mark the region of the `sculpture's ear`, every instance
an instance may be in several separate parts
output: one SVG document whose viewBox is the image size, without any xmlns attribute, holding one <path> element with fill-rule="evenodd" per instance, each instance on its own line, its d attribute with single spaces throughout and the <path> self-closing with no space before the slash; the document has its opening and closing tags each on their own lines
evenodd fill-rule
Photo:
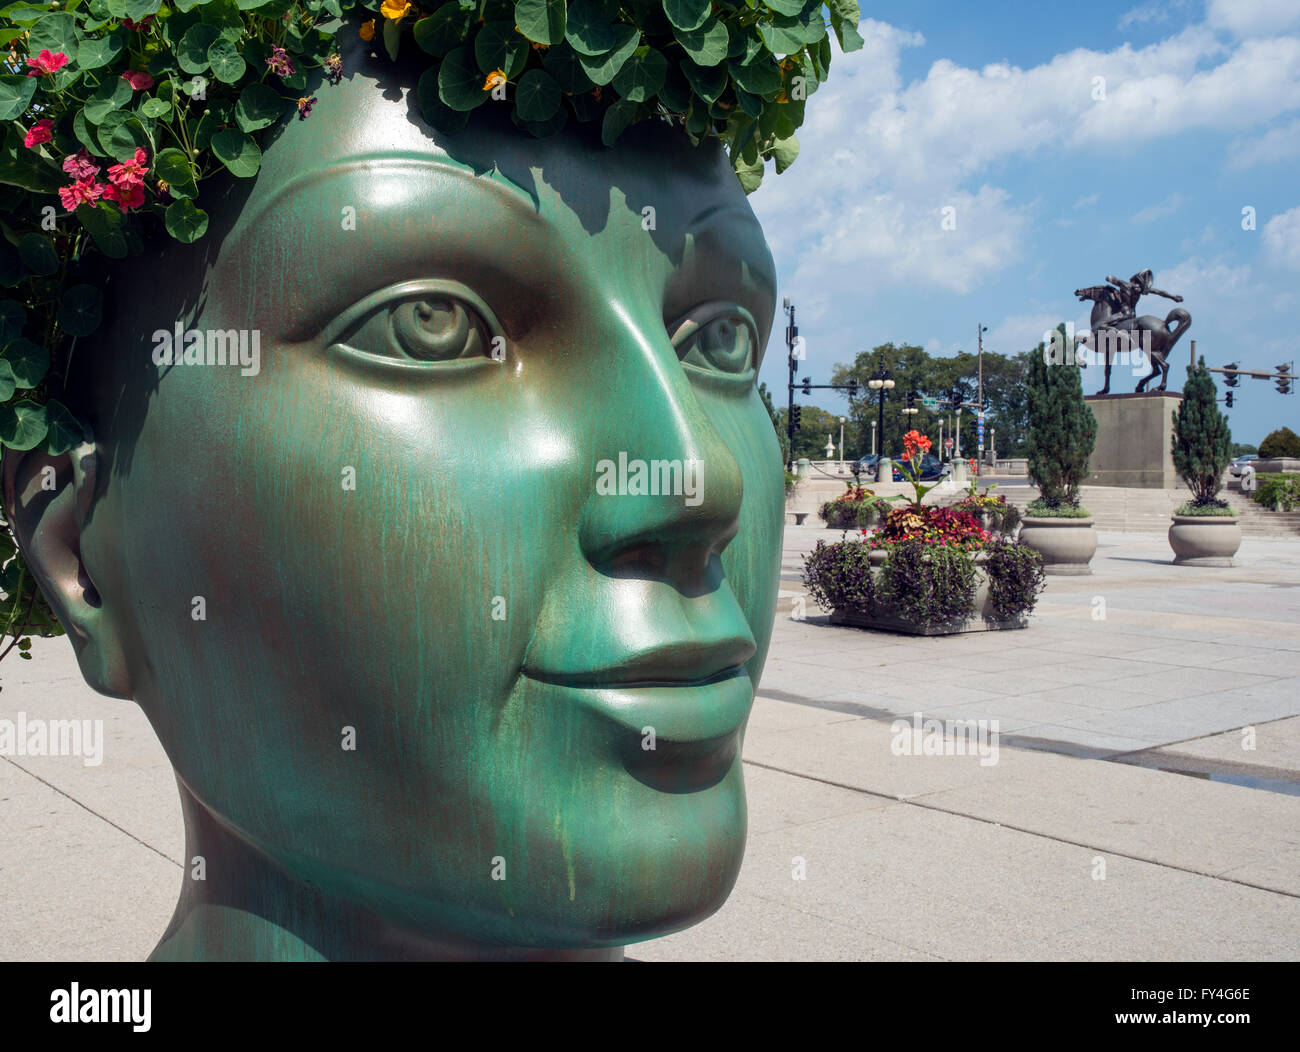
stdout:
<svg viewBox="0 0 1300 1052">
<path fill-rule="evenodd" d="M 25 559 L 73 644 L 84 679 L 94 689 L 111 697 L 131 697 L 125 652 L 118 630 L 104 609 L 99 593 L 81 558 L 81 540 L 95 486 L 98 451 L 90 440 L 57 457 L 38 450 L 24 451 L 5 450 L 0 478 L 4 510 Z"/>
</svg>

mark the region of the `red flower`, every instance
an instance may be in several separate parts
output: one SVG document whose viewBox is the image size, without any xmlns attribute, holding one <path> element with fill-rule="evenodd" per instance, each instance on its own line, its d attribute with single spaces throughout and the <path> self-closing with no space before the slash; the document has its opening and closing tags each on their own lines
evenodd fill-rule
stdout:
<svg viewBox="0 0 1300 1052">
<path fill-rule="evenodd" d="M 83 149 L 75 153 L 68 155 L 62 163 L 63 170 L 79 181 L 92 180 L 99 174 L 99 167 L 92 163 L 87 151 Z"/>
<path fill-rule="evenodd" d="M 122 74 L 122 79 L 126 80 L 131 86 L 133 90 L 148 90 L 154 86 L 154 78 L 146 72 L 141 72 L 129 71 Z"/>
<path fill-rule="evenodd" d="M 142 183 L 130 184 L 121 183 L 104 187 L 102 195 L 104 199 L 117 202 L 121 212 L 126 213 L 129 209 L 141 207 L 144 203 L 144 188 Z"/>
<path fill-rule="evenodd" d="M 148 173 L 147 154 L 143 148 L 137 148 L 133 159 L 111 166 L 108 170 L 108 177 L 113 186 L 124 191 L 143 186 L 143 177 Z M 108 199 L 118 199 L 112 197 Z"/>
<path fill-rule="evenodd" d="M 295 68 L 287 51 L 279 46 L 273 46 L 272 55 L 266 59 L 266 63 L 272 71 L 283 78 L 294 74 Z"/>
<path fill-rule="evenodd" d="M 53 119 L 44 119 L 37 122 L 26 134 L 23 145 L 28 148 L 34 148 L 44 143 L 51 141 L 54 123 Z"/>
<path fill-rule="evenodd" d="M 148 28 L 155 18 L 154 14 L 145 17 L 142 21 L 136 22 L 129 18 L 123 18 L 121 23 L 123 27 L 133 31 L 142 31 Z"/>
<path fill-rule="evenodd" d="M 92 204 L 110 188 L 95 183 L 93 177 L 85 180 L 79 180 L 71 186 L 58 189 L 58 193 L 65 209 L 70 212 L 75 210 L 80 204 Z"/>
<path fill-rule="evenodd" d="M 27 62 L 33 69 L 27 73 L 28 77 L 42 75 L 55 72 L 67 64 L 69 60 L 67 55 L 61 52 L 52 54 L 48 49 L 43 49 L 35 59 L 28 57 Z"/>
</svg>

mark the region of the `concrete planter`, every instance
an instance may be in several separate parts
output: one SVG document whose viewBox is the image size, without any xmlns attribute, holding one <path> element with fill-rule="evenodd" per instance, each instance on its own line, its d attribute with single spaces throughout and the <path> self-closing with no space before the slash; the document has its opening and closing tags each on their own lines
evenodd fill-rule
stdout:
<svg viewBox="0 0 1300 1052">
<path fill-rule="evenodd" d="M 1042 554 L 1045 574 L 1063 576 L 1088 575 L 1092 573 L 1089 564 L 1097 548 L 1097 539 L 1093 527 L 1093 518 L 1077 518 L 1025 516 L 1022 521 L 1018 539 L 1020 543 L 1032 548 Z"/>
<path fill-rule="evenodd" d="M 1229 567 L 1234 565 L 1232 557 L 1238 551 L 1242 536 L 1238 518 L 1234 516 L 1184 516 L 1174 515 L 1168 533 L 1169 541 L 1174 554 L 1174 563 L 1180 565 Z"/>
<path fill-rule="evenodd" d="M 1008 621 L 997 621 L 989 597 L 988 579 L 984 566 L 987 557 L 978 552 L 975 556 L 976 570 L 975 606 L 972 615 L 962 620 L 927 626 L 918 625 L 899 616 L 892 604 L 878 600 L 875 604 L 875 612 L 869 615 L 855 610 L 835 609 L 830 616 L 831 624 L 894 632 L 903 634 L 933 636 L 985 631 L 1019 629 L 1027 627 L 1027 616 Z M 878 578 L 886 554 L 882 551 L 873 551 L 869 556 L 873 569 L 873 577 Z"/>
</svg>

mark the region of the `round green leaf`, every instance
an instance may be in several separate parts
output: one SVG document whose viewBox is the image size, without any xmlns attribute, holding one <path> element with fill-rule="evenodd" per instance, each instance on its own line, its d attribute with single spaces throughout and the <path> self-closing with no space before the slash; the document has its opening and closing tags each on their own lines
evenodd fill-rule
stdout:
<svg viewBox="0 0 1300 1052">
<path fill-rule="evenodd" d="M 769 55 L 760 55 L 746 65 L 740 65 L 733 61 L 729 64 L 732 77 L 736 83 L 747 92 L 760 96 L 774 94 L 780 91 L 782 86 L 781 74 L 774 60 Z"/>
<path fill-rule="evenodd" d="M 654 98 L 664 83 L 667 70 L 667 61 L 663 55 L 651 48 L 641 48 L 621 68 L 613 80 L 613 87 L 622 98 L 632 102 L 643 102 Z"/>
<path fill-rule="evenodd" d="M 158 178 L 167 182 L 174 197 L 181 198 L 191 198 L 197 195 L 194 169 L 184 151 L 174 148 L 168 148 L 159 152 L 154 160 L 154 170 Z"/>
<path fill-rule="evenodd" d="M 126 0 L 125 5 L 126 16 L 137 23 L 150 15 L 158 14 L 161 4 L 161 0 Z"/>
<path fill-rule="evenodd" d="M 441 99 L 449 108 L 459 111 L 473 110 L 489 98 L 489 94 L 483 90 L 484 77 L 478 66 L 473 53 L 469 47 L 461 47 L 452 51 L 442 62 L 438 72 L 438 86 Z"/>
<path fill-rule="evenodd" d="M 235 84 L 243 75 L 247 67 L 235 44 L 230 40 L 223 36 L 215 40 L 207 49 L 207 59 L 216 78 L 225 83 Z"/>
<path fill-rule="evenodd" d="M 618 25 L 616 29 L 616 46 L 606 53 L 596 56 L 589 56 L 579 52 L 579 61 L 585 73 L 597 85 L 605 85 L 610 83 L 622 67 L 637 49 L 639 38 L 639 32 L 634 26 Z"/>
<path fill-rule="evenodd" d="M 4 346 L 20 336 L 27 317 L 26 310 L 22 304 L 14 300 L 0 300 L 0 346 Z"/>
<path fill-rule="evenodd" d="M 47 427 L 45 407 L 29 401 L 25 401 L 6 405 L 0 407 L 0 443 L 18 451 L 32 449 L 43 441 L 47 432 Z"/>
<path fill-rule="evenodd" d="M 702 66 L 688 59 L 681 63 L 681 69 L 695 94 L 708 103 L 714 102 L 726 88 L 728 81 L 728 70 L 722 66 Z"/>
<path fill-rule="evenodd" d="M 20 336 L 6 345 L 0 356 L 10 365 L 17 388 L 33 388 L 44 378 L 49 366 L 49 355 L 46 348 Z"/>
<path fill-rule="evenodd" d="M 580 54 L 595 56 L 606 53 L 618 45 L 618 27 L 612 23 L 617 14 L 617 4 L 602 0 L 578 0 L 568 7 L 565 40 Z"/>
<path fill-rule="evenodd" d="M 79 45 L 76 60 L 79 67 L 83 70 L 91 70 L 99 68 L 114 60 L 125 48 L 125 40 L 122 32 L 114 32 L 102 37 L 82 39 Z"/>
<path fill-rule="evenodd" d="M 727 57 L 730 42 L 730 38 L 726 27 L 714 17 L 708 17 L 698 29 L 690 31 L 674 30 L 674 35 L 689 57 L 698 65 L 707 67 L 720 65 Z"/>
<path fill-rule="evenodd" d="M 558 83 L 563 93 L 572 95 L 591 91 L 595 86 L 582 68 L 572 47 L 566 43 L 562 43 L 549 49 L 543 61 L 544 68 Z"/>
<path fill-rule="evenodd" d="M 527 72 L 519 81 L 516 91 L 516 111 L 521 119 L 528 122 L 539 123 L 550 121 L 560 108 L 562 101 L 562 93 L 558 84 L 552 76 L 542 70 L 534 69 Z"/>
<path fill-rule="evenodd" d="M 235 109 L 235 118 L 240 128 L 247 132 L 253 132 L 267 127 L 274 123 L 288 111 L 288 101 L 268 85 L 261 83 L 255 83 L 243 89 Z"/>
<path fill-rule="evenodd" d="M 493 21 L 485 24 L 476 36 L 474 46 L 475 56 L 481 72 L 487 74 L 499 69 L 504 70 L 508 79 L 518 76 L 526 63 L 529 48 L 527 39 L 517 31 L 512 23 L 504 21 Z"/>
<path fill-rule="evenodd" d="M 38 55 L 41 50 L 47 49 L 56 54 L 61 52 L 72 58 L 77 54 L 77 34 L 74 14 L 64 12 L 44 14 L 39 21 L 31 27 L 27 45 L 28 54 Z"/>
<path fill-rule="evenodd" d="M 521 32 L 531 40 L 548 46 L 557 44 L 564 40 L 567 20 L 566 15 L 567 5 L 565 0 L 516 0 L 514 8 L 515 22 Z M 702 0 L 707 4 L 708 0 Z"/>
<path fill-rule="evenodd" d="M 699 28 L 711 14 L 711 0 L 663 0 L 663 9 L 668 20 L 675 28 L 685 31 L 691 31 Z M 789 0 L 789 2 L 798 2 L 798 0 Z"/>
<path fill-rule="evenodd" d="M 607 109 L 603 118 L 601 133 L 603 143 L 607 146 L 612 146 L 626 129 L 635 119 L 637 111 L 637 104 L 621 100 Z"/>
<path fill-rule="evenodd" d="M 11 366 L 6 360 L 0 357 L 0 402 L 6 401 L 14 394 L 17 389 Z M 4 540 L 2 533 L 0 533 L 0 543 Z"/>
<path fill-rule="evenodd" d="M 121 211 L 106 201 L 96 204 L 81 204 L 76 211 L 76 215 L 90 234 L 96 245 L 107 257 L 117 259 L 124 258 L 128 255 L 129 246 L 123 230 L 124 218 Z"/>
<path fill-rule="evenodd" d="M 567 123 L 568 117 L 567 110 L 561 105 L 549 120 L 540 122 L 527 121 L 520 118 L 517 112 L 512 113 L 512 122 L 518 127 L 528 132 L 536 138 L 545 138 L 560 130 Z"/>
<path fill-rule="evenodd" d="M 253 177 L 260 167 L 261 151 L 251 137 L 238 129 L 231 128 L 217 132 L 211 139 L 211 149 L 233 175 L 243 178 Z"/>
<path fill-rule="evenodd" d="M 453 110 L 442 101 L 438 93 L 437 71 L 431 67 L 424 70 L 419 79 L 417 86 L 417 97 L 424 120 L 442 134 L 452 134 L 461 130 L 468 121 L 468 112 Z"/>
<path fill-rule="evenodd" d="M 789 16 L 798 16 L 807 5 L 806 0 L 764 0 L 765 6 L 780 15 Z"/>
<path fill-rule="evenodd" d="M 181 199 L 169 205 L 165 212 L 165 225 L 168 233 L 180 242 L 188 244 L 202 237 L 206 231 L 208 224 L 208 214 L 196 207 L 191 200 Z"/>
<path fill-rule="evenodd" d="M 57 254 L 52 242 L 48 238 L 33 232 L 23 236 L 19 242 L 18 249 L 21 259 L 31 273 L 40 276 L 48 276 L 57 272 L 59 265 Z"/>
<path fill-rule="evenodd" d="M 436 57 L 443 57 L 466 40 L 473 17 L 473 12 L 461 9 L 457 3 L 445 3 L 431 15 L 416 22 L 413 32 L 417 44 L 427 53 Z"/>
<path fill-rule="evenodd" d="M 167 118 L 171 114 L 172 106 L 169 101 L 155 97 L 150 97 L 143 101 L 140 108 L 141 113 L 150 118 Z"/>
<path fill-rule="evenodd" d="M 44 451 L 51 455 L 58 455 L 76 447 L 85 440 L 85 430 L 81 422 L 61 403 L 55 399 L 51 399 L 45 404 L 47 430 L 44 440 Z"/>
<path fill-rule="evenodd" d="M 100 124 L 98 131 L 98 139 L 105 153 L 120 161 L 131 158 L 137 148 L 143 147 L 147 149 L 152 145 L 141 121 L 128 111 L 118 110 L 108 114 Z"/>
<path fill-rule="evenodd" d="M 118 76 L 104 81 L 88 99 L 84 107 L 85 118 L 92 124 L 98 125 L 111 113 L 119 110 L 130 102 L 132 95 L 130 83 Z"/>
<path fill-rule="evenodd" d="M 204 23 L 196 23 L 189 28 L 181 39 L 177 54 L 178 63 L 185 73 L 198 74 L 205 72 L 209 66 L 208 49 L 219 37 L 220 31 L 217 26 Z"/>
<path fill-rule="evenodd" d="M 102 319 L 102 294 L 98 288 L 84 283 L 72 287 L 64 293 L 57 316 L 58 325 L 70 335 L 78 337 L 89 336 L 98 329 Z"/>
<path fill-rule="evenodd" d="M 814 42 L 818 37 L 809 38 L 812 31 L 796 17 L 781 16 L 774 19 L 772 23 L 758 23 L 757 27 L 763 42 L 773 54 L 788 55 L 799 51 L 808 43 Z M 818 18 L 817 25 L 824 35 L 824 31 Z"/>
<path fill-rule="evenodd" d="M 0 78 L 0 120 L 11 120 L 18 117 L 26 111 L 36 91 L 38 78 L 4 73 Z"/>
</svg>

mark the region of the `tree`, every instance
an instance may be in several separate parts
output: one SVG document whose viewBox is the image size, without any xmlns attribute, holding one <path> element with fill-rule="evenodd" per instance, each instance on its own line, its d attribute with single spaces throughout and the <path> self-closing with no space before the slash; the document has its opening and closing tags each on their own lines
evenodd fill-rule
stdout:
<svg viewBox="0 0 1300 1052">
<path fill-rule="evenodd" d="M 765 382 L 759 385 L 758 392 L 771 419 L 779 441 L 781 452 L 781 461 L 782 465 L 789 463 L 789 441 L 784 420 L 784 414 L 779 415 L 773 404 L 771 397 Z"/>
<path fill-rule="evenodd" d="M 1052 509 L 1063 505 L 1078 506 L 1078 490 L 1088 473 L 1088 461 L 1095 444 L 1097 428 L 1095 416 L 1084 401 L 1078 365 L 1068 356 L 1065 363 L 1049 364 L 1045 345 L 1041 342 L 1030 357 L 1026 389 L 1028 416 L 1028 474 L 1038 487 L 1042 502 Z M 1064 324 L 1057 327 L 1063 342 L 1066 338 Z"/>
<path fill-rule="evenodd" d="M 1181 405 L 1173 412 L 1173 435 L 1171 441 L 1171 452 L 1175 468 L 1193 493 L 1193 504 L 1202 506 L 1221 504 L 1215 497 L 1222 485 L 1222 476 L 1231 459 L 1231 437 L 1226 419 L 1218 408 L 1216 387 L 1202 356 L 1196 369 L 1189 366 Z"/>
<path fill-rule="evenodd" d="M 1231 453 L 1234 458 L 1250 454 L 1258 454 L 1258 449 L 1255 445 L 1244 443 L 1232 442 Z"/>
<path fill-rule="evenodd" d="M 1283 458 L 1300 458 L 1300 436 L 1285 426 L 1272 432 L 1260 443 L 1258 456 L 1262 459 Z"/>
<path fill-rule="evenodd" d="M 836 451 L 834 459 L 838 458 L 840 429 L 840 415 L 815 406 L 797 403 L 801 408 L 801 428 L 794 434 L 793 457 L 796 462 L 801 458 L 817 461 L 826 459 L 826 439 L 830 436 Z M 857 427 L 851 419 L 845 426 L 844 455 L 846 460 L 858 459 L 854 452 L 857 448 Z M 777 411 L 781 429 L 784 434 L 787 411 L 784 407 Z"/>
</svg>

